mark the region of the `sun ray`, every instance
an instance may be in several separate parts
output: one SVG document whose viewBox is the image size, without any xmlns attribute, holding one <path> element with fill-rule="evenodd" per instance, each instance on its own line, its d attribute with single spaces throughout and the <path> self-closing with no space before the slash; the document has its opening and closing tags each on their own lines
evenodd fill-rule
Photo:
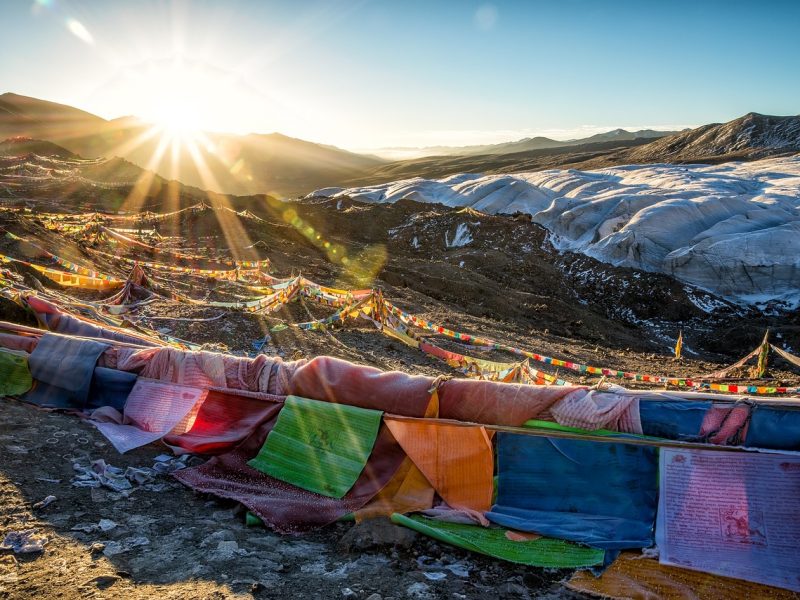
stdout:
<svg viewBox="0 0 800 600">
<path fill-rule="evenodd" d="M 151 187 L 156 176 L 155 171 L 156 165 L 160 162 L 170 138 L 164 136 L 160 140 L 157 147 L 148 163 L 137 180 L 126 198 L 121 205 L 120 210 L 131 213 L 138 213 L 142 207 L 147 197 L 151 190 Z"/>
<path fill-rule="evenodd" d="M 238 215 L 233 208 L 227 195 L 210 191 L 221 188 L 202 155 L 197 147 L 196 143 L 193 139 L 186 142 L 186 147 L 207 190 L 209 200 L 213 208 L 223 207 L 230 208 L 230 211 L 216 211 L 216 216 L 221 228 L 228 247 L 236 260 L 255 260 L 259 257 L 252 247 L 252 242 Z"/>
</svg>

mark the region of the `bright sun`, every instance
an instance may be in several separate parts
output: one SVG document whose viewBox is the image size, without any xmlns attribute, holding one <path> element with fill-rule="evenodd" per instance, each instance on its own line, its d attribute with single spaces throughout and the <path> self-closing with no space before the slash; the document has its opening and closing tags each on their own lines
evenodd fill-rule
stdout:
<svg viewBox="0 0 800 600">
<path fill-rule="evenodd" d="M 177 137 L 189 137 L 201 131 L 204 126 L 197 110 L 192 107 L 191 99 L 181 94 L 171 94 L 162 98 L 161 104 L 157 106 L 151 121 L 166 132 Z"/>
<path fill-rule="evenodd" d="M 227 87 L 225 78 L 210 71 L 201 64 L 193 64 L 178 59 L 168 64 L 151 64 L 142 71 L 135 74 L 142 106 L 140 115 L 144 120 L 152 123 L 164 131 L 178 138 L 190 138 L 212 127 L 215 116 L 226 111 L 225 91 Z"/>
</svg>

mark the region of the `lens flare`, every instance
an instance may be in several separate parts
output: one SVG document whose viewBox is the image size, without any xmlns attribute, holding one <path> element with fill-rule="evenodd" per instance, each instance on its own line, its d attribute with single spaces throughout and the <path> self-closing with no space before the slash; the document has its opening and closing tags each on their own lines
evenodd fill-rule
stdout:
<svg viewBox="0 0 800 600">
<path fill-rule="evenodd" d="M 73 18 L 69 18 L 66 23 L 68 30 L 74 35 L 82 41 L 90 45 L 94 45 L 94 38 L 85 26 L 80 22 Z"/>
</svg>

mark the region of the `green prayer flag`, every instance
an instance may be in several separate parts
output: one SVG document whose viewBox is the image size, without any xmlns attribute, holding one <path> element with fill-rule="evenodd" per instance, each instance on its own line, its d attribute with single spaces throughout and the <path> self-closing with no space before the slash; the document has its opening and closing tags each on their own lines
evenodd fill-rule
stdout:
<svg viewBox="0 0 800 600">
<path fill-rule="evenodd" d="M 9 396 L 20 395 L 30 390 L 33 384 L 32 377 L 29 368 L 27 354 L 10 350 L 0 349 L 0 396 Z"/>
<path fill-rule="evenodd" d="M 392 522 L 405 526 L 442 542 L 482 554 L 515 563 L 544 568 L 581 568 L 599 565 L 604 562 L 605 550 L 579 545 L 568 541 L 544 537 L 528 541 L 513 541 L 506 537 L 506 529 L 498 527 L 486 527 L 456 523 L 452 523 L 426 518 L 418 515 L 406 516 L 396 513 L 391 516 Z"/>
<path fill-rule="evenodd" d="M 539 429 L 581 434 L 589 434 L 599 436 L 620 438 L 623 439 L 660 439 L 656 437 L 640 434 L 628 433 L 605 429 L 589 430 L 576 427 L 561 425 L 554 422 L 532 419 L 524 422 L 523 427 L 533 429 Z"/>
<path fill-rule="evenodd" d="M 264 523 L 262 519 L 253 513 L 247 510 L 245 523 L 247 527 L 264 527 Z"/>
<path fill-rule="evenodd" d="M 382 411 L 359 408 L 352 406 L 288 396 L 275 424 L 258 455 L 247 462 L 250 466 L 266 474 L 306 490 L 330 497 L 341 498 L 350 490 L 362 472 L 374 445 L 381 422 Z"/>
<path fill-rule="evenodd" d="M 279 332 L 288 329 L 287 325 L 283 323 L 279 323 L 274 326 L 270 329 L 270 332 Z"/>
</svg>

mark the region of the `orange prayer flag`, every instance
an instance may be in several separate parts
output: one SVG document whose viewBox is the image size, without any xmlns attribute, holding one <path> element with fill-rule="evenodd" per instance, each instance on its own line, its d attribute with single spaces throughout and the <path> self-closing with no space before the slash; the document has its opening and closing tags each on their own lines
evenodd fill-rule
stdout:
<svg viewBox="0 0 800 600">
<path fill-rule="evenodd" d="M 355 520 L 359 522 L 366 519 L 382 516 L 391 516 L 394 512 L 402 514 L 424 510 L 432 507 L 435 491 L 429 482 L 409 457 L 406 457 L 393 477 L 367 505 L 354 513 Z M 424 416 L 428 418 L 435 418 L 439 416 L 438 386 L 434 385 L 431 391 L 431 396 Z"/>
<path fill-rule="evenodd" d="M 398 419 L 386 416 L 384 420 L 395 438 L 409 457 L 449 506 L 456 509 L 463 508 L 484 512 L 491 508 L 493 491 L 493 456 L 491 442 L 484 427 L 467 427 L 409 419 Z"/>
</svg>

